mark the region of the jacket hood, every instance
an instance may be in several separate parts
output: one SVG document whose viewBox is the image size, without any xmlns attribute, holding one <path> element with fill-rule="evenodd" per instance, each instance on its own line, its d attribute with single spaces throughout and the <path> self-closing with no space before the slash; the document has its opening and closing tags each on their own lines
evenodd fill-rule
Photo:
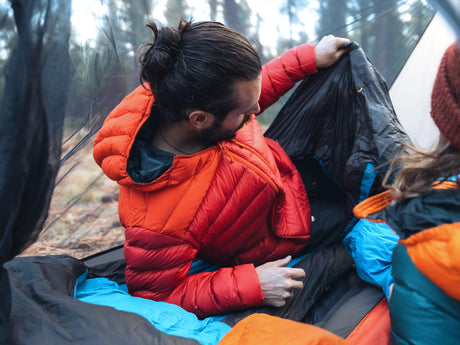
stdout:
<svg viewBox="0 0 460 345">
<path fill-rule="evenodd" d="M 144 84 L 139 86 L 122 100 L 112 111 L 106 119 L 94 142 L 93 157 L 96 162 L 108 177 L 122 185 L 129 185 L 134 183 L 128 175 L 126 168 L 131 148 L 138 132 L 150 115 L 151 109 L 154 102 L 153 96 L 148 86 Z"/>
</svg>

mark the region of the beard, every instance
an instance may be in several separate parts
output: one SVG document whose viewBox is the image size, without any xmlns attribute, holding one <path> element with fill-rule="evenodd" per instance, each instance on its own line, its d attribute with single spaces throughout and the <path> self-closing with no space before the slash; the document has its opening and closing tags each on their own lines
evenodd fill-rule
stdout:
<svg viewBox="0 0 460 345">
<path fill-rule="evenodd" d="M 245 115 L 244 119 L 238 127 L 232 130 L 228 129 L 222 129 L 222 120 L 216 118 L 210 127 L 206 128 L 201 131 L 201 136 L 206 140 L 214 144 L 223 141 L 231 140 L 235 138 L 237 131 L 243 127 L 251 118 L 251 115 Z"/>
</svg>

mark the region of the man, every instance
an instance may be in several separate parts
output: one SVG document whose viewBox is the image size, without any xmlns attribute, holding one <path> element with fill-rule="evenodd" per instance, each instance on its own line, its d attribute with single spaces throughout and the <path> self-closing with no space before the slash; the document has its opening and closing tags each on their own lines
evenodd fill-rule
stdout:
<svg viewBox="0 0 460 345">
<path fill-rule="evenodd" d="M 294 255 L 299 255 L 309 241 L 311 227 L 310 205 L 300 176 L 290 159 L 276 142 L 264 137 L 255 117 L 306 76 L 335 63 L 345 50 L 339 49 L 349 40 L 330 36 L 325 37 L 315 46 L 306 44 L 293 48 L 262 67 L 258 55 L 244 37 L 221 24 L 213 22 L 192 23 L 181 21 L 177 28 L 167 27 L 158 29 L 154 23 L 148 24 L 155 38 L 141 57 L 142 67 L 141 78 L 144 83 L 124 99 L 109 115 L 95 141 L 94 158 L 108 176 L 120 184 L 119 211 L 121 222 L 126 227 L 124 252 L 127 263 L 126 280 L 130 293 L 136 296 L 174 303 L 200 316 L 212 315 L 261 306 L 283 306 L 296 289 L 302 289 L 305 270 L 286 266 Z M 223 267 L 213 272 L 189 273 L 192 263 L 197 258 L 218 264 Z"/>
</svg>

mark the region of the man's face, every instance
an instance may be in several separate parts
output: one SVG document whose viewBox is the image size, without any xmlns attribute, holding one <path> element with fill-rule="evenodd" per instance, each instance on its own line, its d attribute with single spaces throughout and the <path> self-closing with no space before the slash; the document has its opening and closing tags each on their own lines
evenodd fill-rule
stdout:
<svg viewBox="0 0 460 345">
<path fill-rule="evenodd" d="M 235 104 L 238 106 L 233 110 L 222 120 L 215 118 L 213 123 L 207 128 L 202 131 L 202 136 L 214 142 L 229 140 L 235 138 L 237 131 L 250 119 L 251 115 L 260 111 L 258 100 L 259 100 L 261 91 L 261 74 L 256 79 L 249 81 L 237 81 L 234 86 L 235 90 Z"/>
</svg>

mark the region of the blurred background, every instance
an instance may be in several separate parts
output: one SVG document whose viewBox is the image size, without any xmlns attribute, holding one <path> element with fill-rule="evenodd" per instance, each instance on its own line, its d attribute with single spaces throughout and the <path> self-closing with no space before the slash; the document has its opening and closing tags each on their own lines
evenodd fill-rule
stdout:
<svg viewBox="0 0 460 345">
<path fill-rule="evenodd" d="M 118 220 L 117 203 L 117 185 L 106 177 L 92 159 L 92 145 L 94 137 L 106 116 L 122 98 L 139 84 L 137 50 L 140 45 L 151 42 L 152 37 L 145 25 L 148 20 L 154 20 L 159 26 L 176 25 L 181 17 L 195 21 L 216 20 L 224 23 L 247 37 L 259 53 L 263 62 L 267 62 L 289 48 L 304 42 L 317 42 L 325 35 L 331 34 L 349 38 L 361 46 L 391 87 L 436 12 L 430 4 L 422 0 L 324 0 L 320 1 L 296 0 L 108 0 L 56 0 L 14 1 L 0 0 L 0 103 L 3 109 L 8 100 L 6 93 L 25 81 L 20 78 L 35 78 L 53 95 L 34 104 L 43 105 L 50 112 L 59 112 L 64 131 L 60 137 L 59 168 L 48 214 L 42 225 L 43 229 L 37 241 L 23 251 L 21 255 L 67 254 L 80 258 L 123 244 L 123 230 Z M 20 73 L 18 64 L 14 62 L 14 50 L 18 43 L 18 38 L 33 42 L 34 51 L 29 51 L 31 64 L 37 64 L 38 75 Z M 289 95 L 286 95 L 259 117 L 262 126 L 267 128 Z M 66 49 L 57 48 L 57 42 Z"/>
</svg>

